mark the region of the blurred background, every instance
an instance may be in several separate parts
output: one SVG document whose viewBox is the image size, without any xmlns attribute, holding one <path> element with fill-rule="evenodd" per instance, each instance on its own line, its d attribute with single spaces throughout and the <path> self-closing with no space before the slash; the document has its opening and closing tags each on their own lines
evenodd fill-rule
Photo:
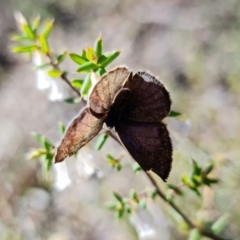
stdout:
<svg viewBox="0 0 240 240">
<path fill-rule="evenodd" d="M 55 167 L 53 173 L 46 175 L 39 161 L 26 161 L 26 154 L 30 148 L 39 147 L 32 138 L 31 131 L 39 132 L 57 144 L 61 138 L 57 128 L 57 121 L 63 121 L 66 125 L 81 110 L 82 104 L 68 104 L 57 100 L 71 95 L 67 87 L 58 80 L 49 88 L 41 92 L 38 80 L 43 76 L 33 70 L 31 62 L 19 55 L 15 55 L 10 52 L 10 37 L 17 29 L 13 12 L 20 11 L 27 17 L 40 15 L 44 18 L 55 18 L 55 24 L 50 40 L 51 48 L 57 52 L 64 50 L 80 53 L 81 49 L 92 44 L 101 33 L 106 51 L 118 49 L 122 51 L 121 56 L 111 65 L 125 64 L 134 71 L 147 69 L 162 80 L 170 92 L 173 103 L 172 109 L 182 113 L 178 120 L 170 118 L 166 120 L 173 138 L 174 148 L 173 168 L 167 183 L 178 184 L 184 172 L 190 173 L 192 168 L 191 159 L 195 159 L 201 166 L 206 166 L 209 161 L 214 160 L 217 166 L 214 172 L 215 177 L 220 178 L 220 183 L 211 189 L 203 189 L 203 201 L 191 192 L 176 201 L 187 214 L 194 219 L 207 218 L 212 221 L 226 214 L 229 223 L 223 234 L 234 239 L 239 239 L 240 233 L 240 173 L 240 137 L 240 2 L 236 0 L 203 1 L 183 0 L 122 0 L 89 1 L 85 0 L 53 1 L 47 0 L 0 0 L 0 183 L 0 239 L 7 240 L 38 239 L 57 240 L 80 239 L 97 240 L 106 239 L 119 240 L 156 239 L 171 240 L 186 239 L 183 226 L 176 223 L 179 216 L 159 200 L 149 203 L 147 210 L 136 211 L 130 218 L 125 218 L 121 221 L 114 221 L 113 213 L 106 208 L 106 202 L 113 200 L 112 192 L 116 191 L 126 196 L 131 188 L 141 191 L 152 186 L 143 173 L 134 176 L 132 169 L 132 160 L 128 155 L 122 159 L 123 171 L 117 172 L 107 165 L 105 160 L 107 152 L 119 156 L 126 151 L 110 139 L 99 153 L 94 148 L 94 142 L 81 150 L 77 159 L 69 160 Z M 75 71 L 76 65 L 67 60 L 64 66 L 70 72 Z M 158 180 L 161 187 L 166 187 Z"/>
</svg>

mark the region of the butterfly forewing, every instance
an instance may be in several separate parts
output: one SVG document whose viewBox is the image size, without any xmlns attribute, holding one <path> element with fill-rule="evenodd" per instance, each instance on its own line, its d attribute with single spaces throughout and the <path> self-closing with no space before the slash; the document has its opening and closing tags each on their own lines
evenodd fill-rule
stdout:
<svg viewBox="0 0 240 240">
<path fill-rule="evenodd" d="M 115 127 L 116 130 L 122 142 L 127 149 L 131 155 L 139 164 L 143 170 L 147 171 L 152 170 L 165 181 L 170 173 L 172 161 L 172 146 L 168 131 L 166 127 L 163 123 L 148 123 L 130 122 L 126 122 Z"/>
<path fill-rule="evenodd" d="M 128 79 L 130 74 L 130 71 L 125 67 L 119 67 L 117 68 L 112 70 L 103 76 L 96 85 L 93 89 L 89 99 L 90 103 L 90 107 L 93 112 L 99 114 L 103 114 L 107 113 L 110 108 L 113 101 L 117 93 L 123 86 Z"/>
<path fill-rule="evenodd" d="M 82 147 L 87 143 L 94 137 L 97 135 L 102 128 L 104 120 L 105 120 L 105 115 L 100 118 L 93 116 L 89 108 L 85 108 L 80 114 L 77 118 L 76 117 L 68 128 L 62 140 L 60 145 L 57 149 L 56 155 L 55 158 L 55 162 L 59 162 L 63 161 L 66 157 L 73 155 L 75 153 Z"/>
<path fill-rule="evenodd" d="M 126 109 L 126 119 L 141 122 L 159 122 L 168 115 L 171 105 L 170 95 L 162 83 L 157 79 L 153 76 L 148 73 L 144 72 L 139 72 L 133 76 L 133 78 L 126 82 L 125 87 L 129 88 L 131 92 L 131 98 L 129 99 L 129 103 Z"/>
</svg>

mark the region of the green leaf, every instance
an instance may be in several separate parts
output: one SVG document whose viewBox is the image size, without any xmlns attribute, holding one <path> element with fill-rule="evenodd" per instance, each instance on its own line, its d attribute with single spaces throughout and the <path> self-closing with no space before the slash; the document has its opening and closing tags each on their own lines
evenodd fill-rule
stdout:
<svg viewBox="0 0 240 240">
<path fill-rule="evenodd" d="M 212 230 L 214 234 L 219 235 L 224 229 L 227 225 L 228 223 L 228 219 L 227 215 L 224 215 L 218 219 L 211 227 L 211 231 Z"/>
<path fill-rule="evenodd" d="M 67 55 L 67 52 L 63 52 L 63 53 L 57 56 L 57 63 L 59 64 L 63 62 Z"/>
<path fill-rule="evenodd" d="M 43 64 L 42 64 L 38 66 L 34 66 L 35 69 L 38 70 L 44 69 L 52 65 L 49 63 L 45 63 Z"/>
<path fill-rule="evenodd" d="M 95 63 L 91 62 L 88 62 L 83 64 L 75 71 L 80 72 L 90 72 L 91 70 L 95 70 L 99 68 Z"/>
<path fill-rule="evenodd" d="M 39 134 L 35 132 L 32 132 L 32 135 L 35 139 L 37 141 L 44 147 L 45 147 L 45 148 L 48 152 L 49 150 L 54 148 L 54 145 L 43 135 Z"/>
<path fill-rule="evenodd" d="M 64 98 L 64 102 L 71 104 L 76 104 L 80 102 L 81 101 L 81 97 L 73 97 L 65 99 Z"/>
<path fill-rule="evenodd" d="M 168 202 L 172 202 L 173 200 L 172 190 L 168 191 L 167 191 L 166 195 L 166 199 Z"/>
<path fill-rule="evenodd" d="M 129 194 L 131 199 L 135 201 L 136 202 L 138 202 L 139 201 L 137 193 L 134 189 L 131 189 Z"/>
<path fill-rule="evenodd" d="M 116 202 L 112 203 L 108 203 L 107 205 L 108 209 L 113 210 L 115 210 L 117 207 L 118 203 L 114 203 Z"/>
<path fill-rule="evenodd" d="M 51 168 L 52 164 L 53 156 L 55 156 L 51 153 L 47 154 L 46 153 L 45 164 L 45 168 L 46 172 L 49 172 Z"/>
<path fill-rule="evenodd" d="M 196 175 L 200 176 L 202 172 L 202 168 L 199 166 L 195 160 L 193 160 L 194 171 L 194 175 Z"/>
<path fill-rule="evenodd" d="M 130 214 L 132 211 L 131 206 L 127 203 L 125 203 L 124 206 L 125 211 Z"/>
<path fill-rule="evenodd" d="M 23 30 L 27 36 L 31 39 L 35 39 L 35 35 L 33 30 L 32 30 L 30 26 L 27 22 L 22 25 Z"/>
<path fill-rule="evenodd" d="M 139 207 L 143 209 L 146 209 L 147 205 L 146 198 L 145 200 L 144 198 L 140 200 L 139 203 Z"/>
<path fill-rule="evenodd" d="M 107 66 L 119 56 L 121 52 L 119 51 L 115 51 L 117 52 L 114 52 L 108 56 L 106 60 L 101 63 L 101 66 L 105 68 Z"/>
<path fill-rule="evenodd" d="M 99 150 L 102 148 L 106 141 L 109 135 L 105 133 L 103 135 L 102 133 L 98 139 L 98 140 L 96 144 L 96 149 Z"/>
<path fill-rule="evenodd" d="M 40 34 L 39 39 L 41 46 L 42 52 L 46 54 L 49 53 L 50 49 L 49 50 L 49 45 L 47 39 L 44 35 L 41 35 Z"/>
<path fill-rule="evenodd" d="M 116 162 L 115 156 L 114 158 L 111 154 L 108 154 L 106 155 L 107 159 L 108 159 L 112 161 Z"/>
<path fill-rule="evenodd" d="M 201 197 L 201 193 L 199 191 L 196 186 L 191 186 L 190 184 L 189 188 L 196 194 L 197 194 L 197 196 Z"/>
<path fill-rule="evenodd" d="M 201 184 L 201 176 L 200 176 L 196 174 L 194 174 L 193 176 L 192 174 L 191 180 L 192 178 L 192 182 L 193 182 L 195 186 L 199 187 Z"/>
<path fill-rule="evenodd" d="M 86 51 L 83 49 L 82 52 L 82 57 L 87 61 Z"/>
<path fill-rule="evenodd" d="M 83 83 L 81 90 L 81 95 L 84 96 L 88 95 L 89 92 L 92 86 L 91 77 L 90 73 L 89 75 L 88 73 Z"/>
<path fill-rule="evenodd" d="M 104 62 L 107 58 L 105 55 L 101 55 L 98 59 L 98 62 L 96 63 L 100 64 Z"/>
<path fill-rule="evenodd" d="M 101 38 L 99 37 L 96 42 L 95 45 L 94 49 L 96 54 L 96 57 L 99 59 L 102 54 L 103 43 Z"/>
<path fill-rule="evenodd" d="M 120 171 L 122 169 L 122 165 L 119 163 L 117 163 L 116 166 L 117 171 Z"/>
<path fill-rule="evenodd" d="M 118 209 L 120 210 L 116 211 L 115 215 L 116 219 L 121 219 L 122 218 L 124 213 L 124 209 Z"/>
<path fill-rule="evenodd" d="M 43 144 L 47 151 L 48 149 L 48 151 L 53 148 L 54 148 L 54 145 L 44 136 L 42 136 L 42 140 Z"/>
<path fill-rule="evenodd" d="M 15 34 L 14 33 L 11 37 L 11 40 L 14 41 L 20 41 L 29 40 L 29 37 L 25 35 Z"/>
<path fill-rule="evenodd" d="M 84 64 L 88 62 L 87 59 L 81 56 L 74 53 L 70 53 L 69 56 L 74 62 L 80 65 Z"/>
<path fill-rule="evenodd" d="M 190 232 L 188 240 L 200 240 L 201 238 L 200 231 L 199 233 L 198 229 L 192 229 Z"/>
<path fill-rule="evenodd" d="M 168 184 L 168 187 L 173 190 L 174 190 L 174 192 L 178 195 L 183 196 L 183 191 L 178 187 L 174 185 L 170 184 Z"/>
<path fill-rule="evenodd" d="M 185 173 L 182 175 L 182 182 L 187 185 L 189 185 L 189 181 L 190 183 L 188 175 Z"/>
<path fill-rule="evenodd" d="M 32 135 L 37 142 L 41 144 L 43 144 L 43 141 L 42 140 L 44 136 L 35 132 L 32 132 Z"/>
<path fill-rule="evenodd" d="M 34 18 L 31 22 L 32 30 L 34 31 L 35 35 L 40 24 L 40 15 L 35 17 Z"/>
<path fill-rule="evenodd" d="M 100 67 L 97 72 L 98 75 L 101 76 L 106 73 L 106 72 L 105 68 Z"/>
<path fill-rule="evenodd" d="M 89 61 L 93 61 L 94 59 L 94 51 L 91 47 L 87 47 L 86 52 L 86 56 Z"/>
<path fill-rule="evenodd" d="M 62 135 L 64 134 L 66 129 L 65 125 L 61 122 L 59 122 L 58 125 L 59 130 Z"/>
<path fill-rule="evenodd" d="M 138 163 L 137 162 L 133 164 L 132 168 L 134 173 L 136 173 L 142 170 L 142 169 Z"/>
<path fill-rule="evenodd" d="M 48 71 L 49 76 L 54 77 L 52 78 L 57 78 L 61 76 L 63 74 L 60 70 L 54 69 Z"/>
<path fill-rule="evenodd" d="M 32 52 L 38 49 L 39 48 L 35 45 L 31 45 L 27 46 L 17 46 L 12 48 L 12 51 L 15 53 L 23 53 Z"/>
<path fill-rule="evenodd" d="M 71 82 L 72 86 L 78 89 L 81 89 L 82 86 L 84 81 L 83 79 L 73 79 Z"/>
<path fill-rule="evenodd" d="M 181 115 L 181 113 L 176 111 L 170 111 L 170 114 L 169 112 L 168 117 L 176 117 Z"/>
<path fill-rule="evenodd" d="M 30 160 L 38 158 L 45 154 L 46 154 L 46 149 L 35 149 L 31 151 L 27 154 L 27 158 Z"/>
<path fill-rule="evenodd" d="M 211 164 L 205 168 L 202 173 L 203 173 L 204 176 L 207 176 L 213 169 L 214 165 L 212 164 Z"/>
<path fill-rule="evenodd" d="M 42 34 L 45 38 L 46 39 L 47 39 L 52 29 L 54 21 L 54 19 L 49 19 L 51 20 L 47 20 L 44 24 L 44 29 L 42 33 Z"/>
<path fill-rule="evenodd" d="M 155 189 L 150 193 L 149 197 L 152 199 L 156 199 L 154 198 L 156 197 L 158 193 L 157 189 Z"/>
<path fill-rule="evenodd" d="M 203 181 L 204 184 L 208 186 L 211 186 L 211 184 L 215 184 L 219 182 L 219 180 L 217 179 L 208 178 L 204 178 Z"/>
<path fill-rule="evenodd" d="M 121 203 L 123 203 L 123 199 L 118 193 L 114 192 L 113 191 L 113 195 L 116 199 L 118 201 Z"/>
</svg>

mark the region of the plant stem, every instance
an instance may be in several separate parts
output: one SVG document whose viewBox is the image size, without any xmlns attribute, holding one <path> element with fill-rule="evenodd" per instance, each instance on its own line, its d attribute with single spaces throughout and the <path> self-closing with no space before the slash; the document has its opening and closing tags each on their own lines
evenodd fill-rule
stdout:
<svg viewBox="0 0 240 240">
<path fill-rule="evenodd" d="M 151 173 L 148 173 L 146 174 L 148 178 L 152 184 L 156 189 L 159 196 L 161 198 L 173 208 L 184 220 L 189 226 L 190 228 L 195 229 L 193 228 L 198 229 L 202 236 L 205 236 L 211 238 L 215 240 L 231 240 L 226 238 L 220 237 L 212 233 L 205 229 L 204 229 L 200 226 L 199 226 L 191 221 L 180 209 L 174 202 L 168 201 L 165 195 L 159 187 L 158 185 L 152 176 Z"/>
<path fill-rule="evenodd" d="M 67 83 L 72 90 L 80 97 L 81 97 L 81 95 L 79 91 L 79 90 L 72 86 L 72 85 L 69 79 L 67 78 L 66 73 L 63 72 L 61 76 L 62 80 Z M 54 61 L 51 54 L 50 53 L 46 53 L 46 56 L 49 58 L 50 62 L 50 63 L 54 69 L 59 70 L 61 71 L 59 65 L 56 63 Z"/>
</svg>

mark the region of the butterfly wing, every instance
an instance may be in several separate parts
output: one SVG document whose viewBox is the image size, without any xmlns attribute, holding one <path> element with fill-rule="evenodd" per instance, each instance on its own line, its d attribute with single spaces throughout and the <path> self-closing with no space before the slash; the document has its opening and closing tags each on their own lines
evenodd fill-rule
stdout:
<svg viewBox="0 0 240 240">
<path fill-rule="evenodd" d="M 124 87 L 128 88 L 131 92 L 131 96 L 128 106 L 126 110 L 126 119 L 134 121 L 143 122 L 159 122 L 168 115 L 170 111 L 171 103 L 170 95 L 162 83 L 157 79 L 153 76 L 148 73 L 144 72 L 138 72 L 131 78 L 126 83 Z"/>
<path fill-rule="evenodd" d="M 110 71 L 102 77 L 93 89 L 92 93 L 90 95 L 90 107 L 93 112 L 99 114 L 104 114 L 108 112 L 117 92 L 120 90 L 128 79 L 130 74 L 130 71 L 125 67 L 118 67 Z"/>
<path fill-rule="evenodd" d="M 170 173 L 172 160 L 172 146 L 170 137 L 168 131 L 166 127 L 163 123 L 149 123 L 130 122 L 116 126 L 115 128 L 122 142 L 127 149 L 131 155 L 139 164 L 143 170 L 147 171 L 152 170 L 165 181 Z"/>
<path fill-rule="evenodd" d="M 59 147 L 57 149 L 55 158 L 55 162 L 59 162 L 63 161 L 66 157 L 73 155 L 75 153 L 82 147 L 87 143 L 94 137 L 97 135 L 102 128 L 105 117 L 99 118 L 93 116 L 89 108 L 85 108 L 80 114 L 77 118 L 76 117 L 68 128 L 61 142 Z"/>
</svg>

